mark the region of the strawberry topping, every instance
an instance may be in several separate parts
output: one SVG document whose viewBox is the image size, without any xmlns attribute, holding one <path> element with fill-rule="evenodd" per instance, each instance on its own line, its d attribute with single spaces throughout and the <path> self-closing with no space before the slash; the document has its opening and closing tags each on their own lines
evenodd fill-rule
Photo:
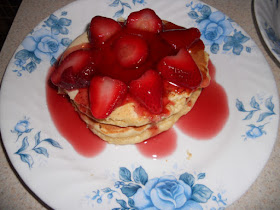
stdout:
<svg viewBox="0 0 280 210">
<path fill-rule="evenodd" d="M 81 88 L 86 87 L 88 87 L 90 84 L 91 79 L 97 74 L 96 65 L 97 64 L 93 62 L 89 62 L 81 71 L 76 74 L 76 79 L 77 87 Z"/>
<path fill-rule="evenodd" d="M 86 49 L 81 49 L 71 52 L 71 49 L 65 53 L 59 64 L 51 75 L 51 79 L 52 83 L 61 88 L 69 90 L 74 89 L 89 88 L 89 94 L 90 108 L 93 116 L 98 119 L 103 119 L 109 116 L 114 109 L 121 104 L 124 99 L 128 90 L 131 96 L 140 104 L 153 114 L 160 114 L 164 112 L 164 92 L 166 88 L 163 84 L 172 84 L 184 89 L 194 89 L 200 87 L 206 87 L 209 83 L 207 75 L 201 73 L 191 56 L 190 53 L 197 51 L 204 50 L 204 45 L 200 38 L 200 33 L 198 29 L 194 28 L 187 29 L 168 22 L 163 25 L 161 20 L 152 9 L 144 9 L 137 12 L 134 12 L 129 15 L 126 22 L 121 23 L 109 18 L 98 16 L 92 18 L 89 28 L 89 37 L 90 43 L 86 45 Z M 207 82 L 204 85 L 202 79 Z"/>
<path fill-rule="evenodd" d="M 114 35 L 118 33 L 121 29 L 122 28 L 120 24 L 114 20 L 109 18 L 98 16 L 94 16 L 96 17 L 92 18 L 89 29 L 89 36 L 90 42 L 94 44 L 95 46 L 99 46 L 103 44 L 110 38 Z"/>
<path fill-rule="evenodd" d="M 182 87 L 193 89 L 198 88 L 202 81 L 202 76 L 200 71 L 197 66 L 190 54 L 187 50 L 182 48 L 175 56 L 168 56 L 164 58 L 159 62 L 158 66 L 158 70 L 161 74 L 161 76 L 170 82 Z"/>
<path fill-rule="evenodd" d="M 128 17 L 127 19 L 126 26 L 128 28 L 155 33 L 157 33 L 161 31 L 162 29 L 162 21 L 153 10 L 149 9 L 142 9 L 142 10 L 135 12 L 131 13 Z"/>
<path fill-rule="evenodd" d="M 91 112 L 94 117 L 98 119 L 103 119 L 110 115 L 113 110 L 122 102 L 126 95 L 127 91 L 127 85 L 122 82 L 123 81 L 113 79 L 109 77 L 107 77 L 95 76 L 91 81 L 89 89 L 89 96 Z"/>
<path fill-rule="evenodd" d="M 52 83 L 58 86 L 66 89 L 70 89 L 77 88 L 76 82 L 76 75 L 88 65 L 91 61 L 92 57 L 91 55 L 92 55 L 91 51 L 87 50 L 78 50 L 71 53 L 65 58 L 63 59 L 59 65 L 51 75 L 51 79 Z"/>
<path fill-rule="evenodd" d="M 121 37 L 117 40 L 115 44 L 115 48 L 117 59 L 121 66 L 126 67 L 126 68 L 138 66 L 143 63 L 146 59 L 148 55 L 148 46 L 145 40 L 139 36 L 133 35 L 129 35 Z"/>
<path fill-rule="evenodd" d="M 161 33 L 160 32 L 161 37 L 174 47 L 174 49 L 186 48 L 188 49 L 192 44 L 193 43 L 199 39 L 201 35 L 200 31 L 196 28 L 188 28 L 190 29 L 185 29 L 171 30 L 165 31 Z"/>
<path fill-rule="evenodd" d="M 73 67 L 71 66 L 64 70 L 61 76 L 61 78 L 60 85 L 67 89 L 71 89 L 76 86 L 76 76 L 73 72 Z"/>
<path fill-rule="evenodd" d="M 198 39 L 198 40 L 192 43 L 192 44 L 188 49 L 188 50 L 190 53 L 200 51 L 204 51 L 205 47 L 205 46 L 202 40 L 200 39 Z"/>
<path fill-rule="evenodd" d="M 163 108 L 162 104 L 163 84 L 162 80 L 160 76 L 156 71 L 152 70 L 147 70 L 139 79 L 131 81 L 131 82 L 129 86 L 129 92 L 143 105 L 152 113 L 155 114 L 159 114 L 162 112 Z"/>
</svg>

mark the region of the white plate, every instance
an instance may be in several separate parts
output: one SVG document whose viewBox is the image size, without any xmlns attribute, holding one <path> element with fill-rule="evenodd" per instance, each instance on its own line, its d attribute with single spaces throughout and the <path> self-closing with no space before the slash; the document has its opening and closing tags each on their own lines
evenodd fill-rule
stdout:
<svg viewBox="0 0 280 210">
<path fill-rule="evenodd" d="M 264 41 L 268 48 L 277 60 L 280 62 L 280 8 L 279 1 L 277 0 L 264 1 L 260 0 L 254 0 L 254 12 L 259 29 L 261 33 L 261 35 Z"/>
<path fill-rule="evenodd" d="M 106 1 L 87 0 L 75 2 L 53 13 L 36 27 L 26 38 L 18 48 L 8 66 L 3 80 L 1 94 L 1 131 L 5 148 L 14 167 L 27 186 L 50 207 L 57 209 L 104 209 L 123 208 L 132 209 L 136 206 L 175 206 L 179 208 L 188 207 L 210 209 L 216 209 L 228 206 L 241 196 L 255 180 L 267 161 L 275 142 L 278 125 L 279 102 L 275 82 L 269 66 L 258 48 L 242 28 L 225 15 L 213 8 L 198 1 L 179 1 L 123 0 Z M 221 132 L 210 141 L 198 141 L 186 135 L 175 125 L 174 129 L 177 136 L 177 147 L 173 154 L 160 159 L 147 158 L 138 151 L 135 145 L 125 146 L 106 145 L 105 149 L 97 156 L 88 158 L 78 154 L 68 141 L 60 135 L 51 119 L 46 102 L 45 80 L 51 64 L 73 39 L 83 32 L 93 16 L 100 15 L 117 18 L 119 16 L 127 17 L 129 13 L 147 7 L 154 9 L 161 18 L 186 27 L 199 27 L 203 33 L 202 37 L 216 70 L 216 80 L 226 91 L 229 109 L 229 118 Z"/>
</svg>

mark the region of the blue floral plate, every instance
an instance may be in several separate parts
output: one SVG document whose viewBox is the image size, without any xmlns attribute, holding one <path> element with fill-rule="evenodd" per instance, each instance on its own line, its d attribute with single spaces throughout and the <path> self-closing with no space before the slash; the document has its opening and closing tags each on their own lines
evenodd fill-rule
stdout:
<svg viewBox="0 0 280 210">
<path fill-rule="evenodd" d="M 277 0 L 265 0 L 267 1 L 259 0 L 254 0 L 254 12 L 259 29 L 262 37 L 265 43 L 270 51 L 278 61 L 279 63 L 280 61 L 280 8 L 279 1 Z"/>
<path fill-rule="evenodd" d="M 51 14 L 28 34 L 16 51 L 8 66 L 2 83 L 1 98 L 1 130 L 4 145 L 12 164 L 26 185 L 51 208 L 58 209 L 213 209 L 223 209 L 238 199 L 250 186 L 255 180 L 266 163 L 272 150 L 277 134 L 279 114 L 279 100 L 273 75 L 264 57 L 254 42 L 242 28 L 228 17 L 214 8 L 198 1 L 181 0 L 173 1 L 131 0 L 111 0 L 105 1 L 85 0 L 75 2 Z M 127 17 L 129 13 L 147 7 L 154 9 L 161 18 L 186 27 L 198 27 L 201 31 L 203 40 L 212 62 L 216 68 L 216 80 L 226 91 L 229 107 L 229 118 L 222 131 L 210 141 L 198 141 L 186 135 L 175 125 L 174 129 L 178 138 L 176 151 L 163 159 L 151 159 L 141 155 L 134 145 L 123 146 L 107 145 L 104 151 L 95 157 L 87 158 L 78 154 L 67 140 L 62 137 L 52 122 L 47 106 L 45 81 L 50 67 L 73 40 L 84 31 L 91 18 L 96 15 L 108 16 L 112 18 Z"/>
</svg>

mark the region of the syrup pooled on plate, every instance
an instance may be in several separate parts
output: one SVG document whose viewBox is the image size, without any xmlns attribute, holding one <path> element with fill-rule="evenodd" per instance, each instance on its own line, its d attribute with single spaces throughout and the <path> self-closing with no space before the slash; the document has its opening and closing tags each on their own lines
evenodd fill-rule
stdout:
<svg viewBox="0 0 280 210">
<path fill-rule="evenodd" d="M 170 155 L 176 150 L 177 146 L 177 135 L 174 129 L 175 128 L 172 128 L 151 138 L 140 143 L 136 144 L 137 149 L 146 157 L 154 159 L 154 160 L 159 159 L 166 157 Z"/>
<path fill-rule="evenodd" d="M 218 135 L 219 132 L 221 131 L 228 119 L 229 114 L 229 110 L 226 92 L 222 86 L 215 81 L 215 67 L 210 60 L 208 68 L 210 72 L 211 77 L 211 81 L 209 86 L 203 90 L 195 105 L 191 111 L 186 115 L 179 119 L 176 124 L 183 132 L 192 137 L 196 139 L 204 140 L 208 140 Z"/>
<path fill-rule="evenodd" d="M 92 157 L 97 155 L 101 153 L 106 147 L 106 143 L 97 136 L 92 133 L 87 127 L 85 123 L 81 120 L 77 112 L 73 108 L 72 104 L 70 103 L 68 98 L 60 94 L 57 94 L 57 89 L 51 83 L 48 78 L 46 85 L 46 89 L 47 103 L 50 114 L 53 121 L 60 134 L 69 142 L 78 153 L 86 157 Z M 49 71 L 52 72 L 52 69 Z"/>
</svg>

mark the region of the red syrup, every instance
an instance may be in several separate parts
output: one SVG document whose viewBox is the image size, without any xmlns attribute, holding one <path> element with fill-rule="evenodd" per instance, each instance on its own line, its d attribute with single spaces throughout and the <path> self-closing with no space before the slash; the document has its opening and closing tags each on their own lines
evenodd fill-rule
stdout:
<svg viewBox="0 0 280 210">
<path fill-rule="evenodd" d="M 137 149 L 145 156 L 149 158 L 155 159 L 159 159 L 170 155 L 174 152 L 177 146 L 177 135 L 174 129 L 172 128 L 168 130 L 140 143 L 136 144 Z"/>
<path fill-rule="evenodd" d="M 225 124 L 228 119 L 229 114 L 229 110 L 226 92 L 225 91 L 222 86 L 215 81 L 215 68 L 211 61 L 210 61 L 208 66 L 211 78 L 211 81 L 209 86 L 203 90 L 200 96 L 194 106 L 192 110 L 186 115 L 182 117 L 177 121 L 176 125 L 182 131 L 186 134 L 196 139 L 203 140 L 208 140 L 216 136 L 223 128 Z"/>
<path fill-rule="evenodd" d="M 104 150 L 106 146 L 106 142 L 102 140 L 91 132 L 86 126 L 86 124 L 82 121 L 72 105 L 67 98 L 62 95 L 57 94 L 57 89 L 53 86 L 49 80 L 47 80 L 46 89 L 47 103 L 50 114 L 55 125 L 58 130 L 63 137 L 69 141 L 69 142 L 74 148 L 78 153 L 86 157 L 91 157 L 95 156 L 99 154 Z"/>
</svg>

